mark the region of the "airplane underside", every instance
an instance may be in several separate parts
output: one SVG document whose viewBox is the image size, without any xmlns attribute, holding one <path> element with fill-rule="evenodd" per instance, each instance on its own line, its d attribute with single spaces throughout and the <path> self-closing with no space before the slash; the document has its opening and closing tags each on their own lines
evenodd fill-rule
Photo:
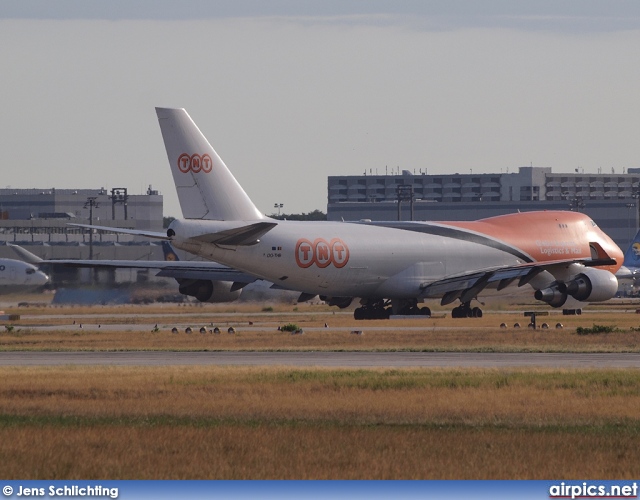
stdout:
<svg viewBox="0 0 640 500">
<path fill-rule="evenodd" d="M 387 300 L 383 299 L 361 299 L 361 306 L 355 309 L 354 314 L 354 319 L 358 320 L 389 319 L 392 315 L 407 316 L 415 316 L 430 317 L 432 313 L 430 308 L 426 306 L 420 306 L 417 299 Z M 479 318 L 483 316 L 482 308 L 476 307 L 472 307 L 470 301 L 462 303 L 458 306 L 452 309 L 451 318 Z"/>
<path fill-rule="evenodd" d="M 391 315 L 422 316 L 431 316 L 431 309 L 425 306 L 420 307 L 416 299 L 388 300 L 382 299 L 361 299 L 361 306 L 355 309 L 354 314 L 354 319 L 358 320 L 373 319 L 388 319 Z"/>
</svg>

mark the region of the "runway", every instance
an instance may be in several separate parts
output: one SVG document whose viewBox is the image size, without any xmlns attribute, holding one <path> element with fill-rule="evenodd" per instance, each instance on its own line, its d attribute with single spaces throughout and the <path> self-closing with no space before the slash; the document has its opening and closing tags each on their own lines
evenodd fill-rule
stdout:
<svg viewBox="0 0 640 500">
<path fill-rule="evenodd" d="M 118 352 L 0 352 L 0 366 L 62 366 L 66 365 L 141 366 L 264 366 L 366 368 L 457 368 L 526 368 L 579 369 L 640 368 L 640 353 L 472 353 L 396 352 L 241 352 L 235 351 L 199 352 L 152 351 Z"/>
</svg>

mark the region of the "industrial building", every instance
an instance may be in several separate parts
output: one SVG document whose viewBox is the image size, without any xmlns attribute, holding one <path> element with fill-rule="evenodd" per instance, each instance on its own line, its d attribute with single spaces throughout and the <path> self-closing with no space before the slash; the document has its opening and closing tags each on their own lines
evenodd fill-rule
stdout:
<svg viewBox="0 0 640 500">
<path fill-rule="evenodd" d="M 163 196 L 149 186 L 146 194 L 137 195 L 129 194 L 128 188 L 70 189 L 16 189 L 8 188 L 0 189 L 0 258 L 16 258 L 15 253 L 5 243 L 17 244 L 43 259 L 91 259 L 163 260 L 161 245 L 141 237 L 97 232 L 69 225 L 69 223 L 90 224 L 153 231 L 162 231 L 163 212 Z M 122 280 L 128 281 L 137 277 L 131 271 L 121 271 Z M 77 279 L 76 271 L 67 271 L 68 279 Z M 116 279 L 113 272 L 109 279 Z"/>
<path fill-rule="evenodd" d="M 551 168 L 529 166 L 510 173 L 428 175 L 424 172 L 416 175 L 406 170 L 396 175 L 328 176 L 328 193 L 327 216 L 329 220 L 430 220 L 434 221 L 457 220 L 474 220 L 518 211 L 545 210 L 578 210 L 587 214 L 624 250 L 638 229 L 638 196 L 640 192 L 640 168 L 630 168 L 622 173 L 585 173 L 579 170 L 569 173 L 553 173 Z"/>
</svg>

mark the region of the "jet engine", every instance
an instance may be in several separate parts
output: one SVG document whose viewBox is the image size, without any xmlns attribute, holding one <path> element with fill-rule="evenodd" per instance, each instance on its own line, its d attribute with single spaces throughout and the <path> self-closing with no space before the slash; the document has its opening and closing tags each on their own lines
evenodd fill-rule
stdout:
<svg viewBox="0 0 640 500">
<path fill-rule="evenodd" d="M 605 301 L 615 296 L 618 289 L 618 282 L 616 277 L 608 271 L 594 268 L 585 268 L 583 271 L 575 276 L 570 280 L 566 282 L 558 281 L 546 288 L 537 290 L 534 295 L 536 299 L 547 303 L 553 307 L 561 307 L 566 302 L 568 295 L 581 302 L 596 302 Z"/>
<path fill-rule="evenodd" d="M 557 308 L 562 307 L 565 303 L 568 296 L 566 292 L 566 288 L 562 282 L 556 282 L 550 286 L 544 289 L 536 290 L 534 294 L 535 299 L 541 301 L 545 302 L 551 306 Z"/>
<path fill-rule="evenodd" d="M 237 300 L 241 293 L 242 289 L 231 291 L 231 288 L 234 282 L 203 280 L 180 280 L 179 293 L 195 297 L 198 301 L 211 303 L 230 302 Z"/>
</svg>

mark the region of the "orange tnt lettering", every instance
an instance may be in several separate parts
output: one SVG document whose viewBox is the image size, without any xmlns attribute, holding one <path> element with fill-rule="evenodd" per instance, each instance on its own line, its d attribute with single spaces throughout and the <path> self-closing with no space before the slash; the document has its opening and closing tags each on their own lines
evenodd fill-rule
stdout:
<svg viewBox="0 0 640 500">
<path fill-rule="evenodd" d="M 295 255 L 296 262 L 300 268 L 308 268 L 313 264 L 314 260 L 313 244 L 309 240 L 305 239 L 299 239 L 296 245 Z"/>
<path fill-rule="evenodd" d="M 346 244 L 340 238 L 335 238 L 328 242 L 323 238 L 316 238 L 313 243 L 307 239 L 302 239 L 298 240 L 295 250 L 295 259 L 299 267 L 303 268 L 307 268 L 314 264 L 320 268 L 325 268 L 332 264 L 337 268 L 341 268 L 346 265 L 349 259 L 349 250 Z"/>
<path fill-rule="evenodd" d="M 183 173 L 187 173 L 190 171 L 197 173 L 201 172 L 208 173 L 212 171 L 213 163 L 210 155 L 206 154 L 203 155 L 195 154 L 190 155 L 185 152 L 178 157 L 177 164 L 179 170 Z"/>
<path fill-rule="evenodd" d="M 314 241 L 315 253 L 315 262 L 318 267 L 323 268 L 327 267 L 331 263 L 330 250 L 329 245 L 327 241 L 323 239 L 318 239 Z"/>
</svg>

